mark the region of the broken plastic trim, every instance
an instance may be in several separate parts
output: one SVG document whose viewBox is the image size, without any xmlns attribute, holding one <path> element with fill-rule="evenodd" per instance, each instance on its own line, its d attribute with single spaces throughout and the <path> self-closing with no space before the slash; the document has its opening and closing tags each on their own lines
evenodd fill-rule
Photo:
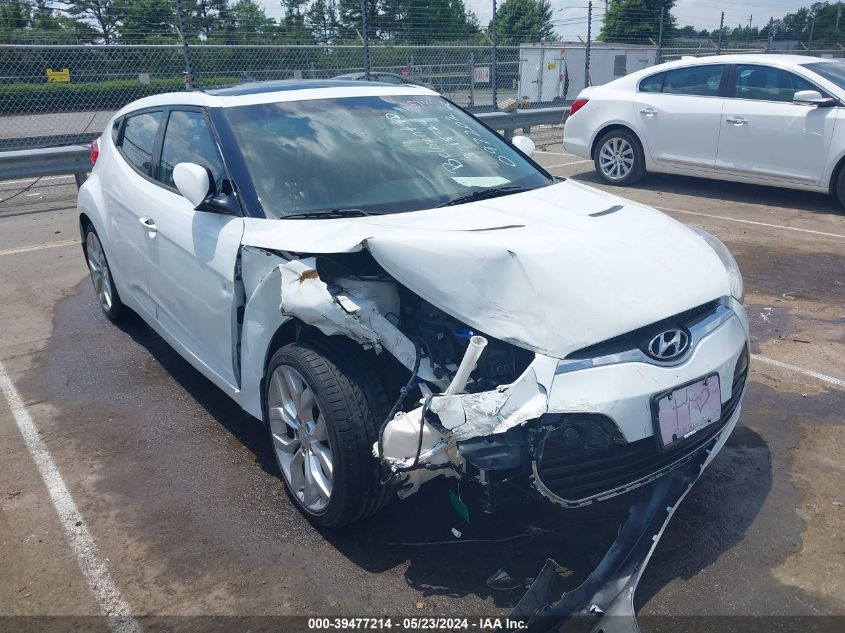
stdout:
<svg viewBox="0 0 845 633">
<path fill-rule="evenodd" d="M 527 624 L 525 631 L 535 633 L 572 630 L 611 633 L 639 633 L 633 603 L 636 586 L 659 539 L 675 511 L 706 465 L 708 453 L 704 453 L 700 459 L 668 474 L 651 484 L 645 495 L 631 507 L 628 517 L 621 526 L 618 535 L 599 564 L 582 584 L 558 597 L 552 595 L 555 577 L 561 567 L 549 558 L 533 583 L 510 614 L 510 618 L 524 620 Z"/>
</svg>

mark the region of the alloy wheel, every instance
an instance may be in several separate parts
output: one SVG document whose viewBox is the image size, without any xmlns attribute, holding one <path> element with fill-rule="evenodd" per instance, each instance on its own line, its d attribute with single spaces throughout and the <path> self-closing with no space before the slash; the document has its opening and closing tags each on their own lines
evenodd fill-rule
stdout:
<svg viewBox="0 0 845 633">
<path fill-rule="evenodd" d="M 94 288 L 101 306 L 105 312 L 109 312 L 113 304 L 111 275 L 102 245 L 96 233 L 91 231 L 87 234 L 86 243 L 86 248 L 88 264 Z"/>
<path fill-rule="evenodd" d="M 326 420 L 317 403 L 314 392 L 300 373 L 291 366 L 282 364 L 277 367 L 271 376 L 268 391 L 268 406 L 270 430 L 277 461 L 290 491 L 309 512 L 318 513 L 325 509 L 330 500 L 333 484 L 333 457 L 328 434 Z"/>
<path fill-rule="evenodd" d="M 633 148 L 629 142 L 622 138 L 618 137 L 612 137 L 606 141 L 600 149 L 599 158 L 599 164 L 603 175 L 610 180 L 622 180 L 630 173 L 634 166 L 635 158 L 635 153 Z"/>
</svg>

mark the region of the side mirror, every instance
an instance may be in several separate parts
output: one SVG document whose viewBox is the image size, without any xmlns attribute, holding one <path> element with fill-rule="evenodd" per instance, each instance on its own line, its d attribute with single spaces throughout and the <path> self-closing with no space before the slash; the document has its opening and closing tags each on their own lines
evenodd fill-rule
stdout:
<svg viewBox="0 0 845 633">
<path fill-rule="evenodd" d="M 797 105 L 803 105 L 823 107 L 830 107 L 836 104 L 835 100 L 827 97 L 823 97 L 821 93 L 815 90 L 804 90 L 795 92 L 793 99 L 793 103 Z"/>
<path fill-rule="evenodd" d="M 535 144 L 530 138 L 523 136 L 514 136 L 511 141 L 512 145 L 514 146 L 527 156 L 529 157 L 533 156 L 535 149 Z"/>
<path fill-rule="evenodd" d="M 176 186 L 179 191 L 195 208 L 201 204 L 213 193 L 212 188 L 212 183 L 207 168 L 194 163 L 183 162 L 177 164 L 173 170 L 173 179 Z"/>
</svg>

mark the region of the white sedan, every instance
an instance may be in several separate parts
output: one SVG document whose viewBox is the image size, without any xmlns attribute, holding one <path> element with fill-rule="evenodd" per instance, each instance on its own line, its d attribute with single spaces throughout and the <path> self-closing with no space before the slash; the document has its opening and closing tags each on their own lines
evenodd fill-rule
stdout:
<svg viewBox="0 0 845 633">
<path fill-rule="evenodd" d="M 216 91 L 167 94 L 145 98 L 121 109 L 92 148 L 93 171 L 79 192 L 78 210 L 85 254 L 101 309 L 112 320 L 129 308 L 138 314 L 197 369 L 265 426 L 292 502 L 317 525 L 338 526 L 374 513 L 395 493 L 404 498 L 437 475 L 464 481 L 463 494 L 474 487 L 487 510 L 512 499 L 513 490 L 576 508 L 629 492 L 688 467 L 694 479 L 720 449 L 737 422 L 748 369 L 748 330 L 740 270 L 723 244 L 652 209 L 547 173 L 528 157 L 534 145 L 523 137 L 509 143 L 453 104 L 424 87 L 332 81 L 255 83 Z"/>
<path fill-rule="evenodd" d="M 583 90 L 573 104 L 564 128 L 563 140 L 568 152 L 594 160 L 597 173 L 609 184 L 632 185 L 650 171 L 834 193 L 845 205 L 845 122 L 837 122 L 845 116 L 845 62 L 805 56 L 745 54 L 683 59 L 647 68 L 611 82 Z"/>
</svg>

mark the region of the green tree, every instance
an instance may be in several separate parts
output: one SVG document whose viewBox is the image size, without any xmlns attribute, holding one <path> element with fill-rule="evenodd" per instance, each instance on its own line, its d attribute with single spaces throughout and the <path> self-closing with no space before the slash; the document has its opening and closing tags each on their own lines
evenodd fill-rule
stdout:
<svg viewBox="0 0 845 633">
<path fill-rule="evenodd" d="M 362 0 L 338 0 L 338 31 L 339 39 L 346 41 L 357 41 L 362 34 Z M 367 34 L 370 39 L 376 39 L 377 31 L 379 21 L 378 4 L 377 0 L 363 0 L 367 17 Z"/>
<path fill-rule="evenodd" d="M 186 30 L 191 36 L 208 38 L 213 36 L 214 32 L 230 30 L 234 28 L 228 0 L 182 0 L 183 17 Z"/>
<path fill-rule="evenodd" d="M 126 12 L 117 29 L 121 40 L 132 42 L 166 42 L 178 39 L 177 21 L 173 2 L 169 0 L 134 0 L 126 5 Z"/>
<path fill-rule="evenodd" d="M 70 19 L 84 23 L 89 27 L 93 35 L 93 39 L 108 44 L 114 40 L 121 20 L 125 12 L 124 0 L 56 0 L 54 4 L 56 8 L 66 14 Z"/>
<path fill-rule="evenodd" d="M 337 8 L 335 0 L 315 0 L 305 15 L 305 25 L 311 32 L 315 41 L 324 45 L 329 45 L 336 39 L 338 27 L 337 18 Z"/>
<path fill-rule="evenodd" d="M 384 39 L 395 40 L 405 43 L 428 43 L 434 41 L 464 41 L 478 34 L 479 30 L 477 19 L 474 14 L 467 12 L 463 0 L 381 0 L 376 25 L 378 36 Z"/>
<path fill-rule="evenodd" d="M 506 0 L 496 12 L 496 35 L 498 44 L 507 45 L 517 45 L 522 43 L 554 40 L 556 36 L 552 22 L 552 10 L 549 0 Z"/>
<path fill-rule="evenodd" d="M 284 11 L 284 14 L 281 20 L 281 25 L 283 29 L 283 39 L 287 42 L 300 44 L 307 43 L 311 43 L 314 41 L 311 33 L 306 27 L 305 23 L 306 13 L 305 6 L 309 0 L 282 0 L 281 4 Z"/>
<path fill-rule="evenodd" d="M 671 10 L 674 5 L 674 0 L 611 0 L 605 15 L 599 39 L 603 41 L 613 42 L 647 44 L 650 40 L 657 42 L 659 38 L 661 8 L 664 8 L 663 27 L 664 38 L 668 38 L 675 32 L 676 24 L 675 18 L 671 15 Z"/>
</svg>

